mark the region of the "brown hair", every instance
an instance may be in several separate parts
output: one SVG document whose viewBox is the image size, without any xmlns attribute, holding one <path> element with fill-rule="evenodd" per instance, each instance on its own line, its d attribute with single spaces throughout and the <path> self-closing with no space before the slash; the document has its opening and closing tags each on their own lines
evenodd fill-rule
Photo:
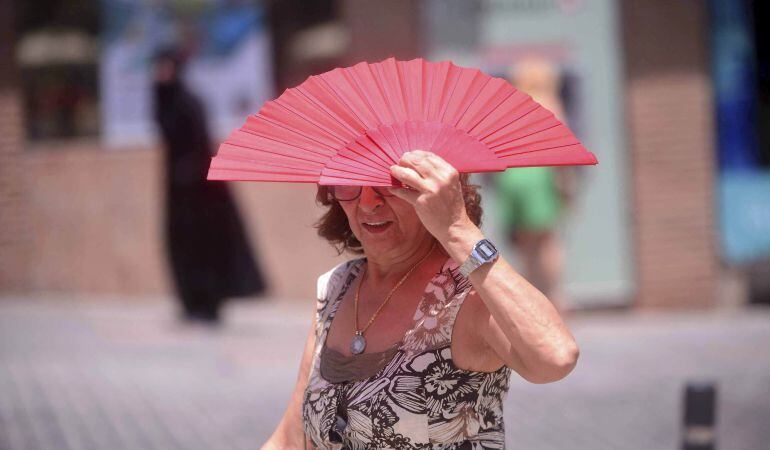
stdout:
<svg viewBox="0 0 770 450">
<path fill-rule="evenodd" d="M 330 207 L 314 225 L 317 229 L 318 235 L 327 240 L 341 254 L 346 251 L 357 254 L 364 253 L 361 245 L 349 226 L 346 214 L 338 202 L 332 198 L 329 187 L 319 185 L 315 201 L 320 205 Z M 482 217 L 481 196 L 479 192 L 480 185 L 469 184 L 469 174 L 460 174 L 460 179 L 466 211 L 470 219 L 475 225 L 480 226 Z"/>
</svg>

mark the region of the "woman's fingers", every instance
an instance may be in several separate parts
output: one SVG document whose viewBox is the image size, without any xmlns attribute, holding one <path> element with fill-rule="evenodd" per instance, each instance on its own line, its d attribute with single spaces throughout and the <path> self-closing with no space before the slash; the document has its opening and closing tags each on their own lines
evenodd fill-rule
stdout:
<svg viewBox="0 0 770 450">
<path fill-rule="evenodd" d="M 396 165 L 390 167 L 393 176 L 404 184 L 413 188 L 419 191 L 426 191 L 429 187 L 427 184 L 425 179 L 415 170 L 413 168 Z"/>
<path fill-rule="evenodd" d="M 420 150 L 415 150 L 403 154 L 399 164 L 404 167 L 409 167 L 416 171 L 422 177 L 428 179 L 434 178 L 441 181 L 447 180 L 452 178 L 452 173 L 457 171 L 451 165 L 439 156 L 433 153 Z"/>
<path fill-rule="evenodd" d="M 417 199 L 421 194 L 420 192 L 412 189 L 402 188 L 388 188 L 389 192 L 395 196 L 404 200 L 414 205 L 416 203 Z"/>
<path fill-rule="evenodd" d="M 412 151 L 402 155 L 398 165 L 391 166 L 391 174 L 405 185 L 415 189 L 407 189 L 391 188 L 389 192 L 413 205 L 424 226 L 436 237 L 447 236 L 448 231 L 453 225 L 463 220 L 467 215 L 465 209 L 458 171 L 439 156 L 430 152 L 420 151 Z"/>
<path fill-rule="evenodd" d="M 399 161 L 399 165 L 402 167 L 408 167 L 416 171 L 421 176 L 424 178 L 430 177 L 433 168 L 429 161 L 426 160 L 426 152 L 419 150 L 404 153 Z"/>
</svg>

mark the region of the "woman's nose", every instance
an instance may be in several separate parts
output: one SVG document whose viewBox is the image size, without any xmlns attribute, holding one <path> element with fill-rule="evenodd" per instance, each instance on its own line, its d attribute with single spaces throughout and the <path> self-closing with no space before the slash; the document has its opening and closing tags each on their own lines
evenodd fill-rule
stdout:
<svg viewBox="0 0 770 450">
<path fill-rule="evenodd" d="M 361 192 L 359 202 L 359 207 L 367 211 L 372 211 L 381 206 L 384 202 L 382 196 L 376 192 L 373 188 L 367 186 L 363 186 Z"/>
</svg>

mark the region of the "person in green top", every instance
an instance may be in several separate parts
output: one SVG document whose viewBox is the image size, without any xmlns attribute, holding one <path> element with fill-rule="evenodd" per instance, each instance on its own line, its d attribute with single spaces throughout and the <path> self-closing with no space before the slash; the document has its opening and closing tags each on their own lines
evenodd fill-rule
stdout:
<svg viewBox="0 0 770 450">
<path fill-rule="evenodd" d="M 508 170 L 492 177 L 498 200 L 497 205 L 500 222 L 508 237 L 521 254 L 524 271 L 531 282 L 559 307 L 564 307 L 565 300 L 560 290 L 563 262 L 563 254 L 557 231 L 558 225 L 573 196 L 575 169 L 570 167 L 528 167 Z M 528 59 L 518 63 L 509 78 L 516 87 L 528 94 L 563 120 L 563 107 L 559 94 L 562 81 L 558 68 L 551 62 L 539 59 Z"/>
</svg>

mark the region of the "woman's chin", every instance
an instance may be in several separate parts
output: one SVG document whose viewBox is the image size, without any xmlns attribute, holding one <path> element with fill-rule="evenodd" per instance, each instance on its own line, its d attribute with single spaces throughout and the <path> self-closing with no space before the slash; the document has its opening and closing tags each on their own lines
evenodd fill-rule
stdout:
<svg viewBox="0 0 770 450">
<path fill-rule="evenodd" d="M 390 232 L 378 234 L 371 234 L 364 232 L 364 236 L 359 239 L 367 253 L 386 253 L 403 244 L 403 240 L 398 238 L 397 236 L 393 236 Z"/>
<path fill-rule="evenodd" d="M 393 248 L 397 246 L 397 244 L 394 240 L 390 239 L 386 239 L 379 237 L 375 237 L 377 238 L 372 238 L 361 240 L 363 246 L 365 250 L 372 252 L 379 252 L 386 251 Z"/>
</svg>

